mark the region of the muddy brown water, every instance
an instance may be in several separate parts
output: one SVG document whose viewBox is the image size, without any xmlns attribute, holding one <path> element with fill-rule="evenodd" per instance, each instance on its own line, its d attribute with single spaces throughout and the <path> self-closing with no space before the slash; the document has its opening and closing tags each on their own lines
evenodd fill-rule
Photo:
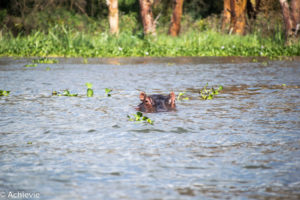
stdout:
<svg viewBox="0 0 300 200">
<path fill-rule="evenodd" d="M 258 57 L 254 63 L 252 58 L 220 57 L 200 58 L 135 58 L 113 59 L 67 59 L 59 58 L 59 64 L 40 64 L 36 67 L 27 68 L 23 66 L 31 63 L 31 59 L 0 58 L 0 89 L 12 91 L 9 96 L 0 98 L 0 199 L 8 199 L 10 195 L 37 194 L 30 199 L 233 199 L 300 199 L 300 58 L 293 61 L 272 61 Z M 139 104 L 139 91 L 150 93 L 166 94 L 173 90 L 176 95 L 184 91 L 190 100 L 177 101 L 177 112 L 152 113 L 146 115 L 154 121 L 154 125 L 128 121 L 127 115 L 135 114 L 135 106 Z M 224 90 L 212 100 L 200 100 L 198 92 L 207 82 L 209 86 L 223 85 Z M 60 91 L 68 88 L 71 93 L 78 93 L 79 97 L 51 96 L 52 91 Z M 86 97 L 86 82 L 92 83 L 95 95 L 91 98 Z M 111 97 L 105 97 L 105 88 L 112 88 Z"/>
</svg>

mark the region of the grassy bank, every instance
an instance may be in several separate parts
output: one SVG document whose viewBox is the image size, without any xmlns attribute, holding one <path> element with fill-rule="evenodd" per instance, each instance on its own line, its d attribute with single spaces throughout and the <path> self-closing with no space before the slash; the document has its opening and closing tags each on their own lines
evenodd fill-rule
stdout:
<svg viewBox="0 0 300 200">
<path fill-rule="evenodd" d="M 9 34 L 0 36 L 0 56 L 38 56 L 93 57 L 117 57 L 140 56 L 265 56 L 269 57 L 286 56 L 300 56 L 300 43 L 289 46 L 285 46 L 284 41 L 281 35 L 266 38 L 262 38 L 257 35 L 240 36 L 226 35 L 211 31 L 197 32 L 189 32 L 184 34 L 177 38 L 170 37 L 166 35 L 160 35 L 156 37 L 151 37 L 145 38 L 140 34 L 133 35 L 128 33 L 121 33 L 117 38 L 106 33 L 96 33 L 98 34 L 80 32 L 61 26 L 55 26 L 46 33 L 38 31 L 26 36 L 20 36 L 14 37 Z"/>
</svg>

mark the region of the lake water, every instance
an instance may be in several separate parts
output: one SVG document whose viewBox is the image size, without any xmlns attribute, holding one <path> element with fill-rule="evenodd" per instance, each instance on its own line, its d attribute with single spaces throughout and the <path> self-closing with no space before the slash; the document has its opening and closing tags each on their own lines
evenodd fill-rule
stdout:
<svg viewBox="0 0 300 200">
<path fill-rule="evenodd" d="M 10 96 L 0 96 L 0 199 L 12 199 L 13 195 L 19 195 L 17 199 L 26 199 L 25 194 L 31 195 L 28 199 L 197 199 L 300 199 L 300 59 L 292 61 L 269 61 L 265 59 L 259 59 L 228 57 L 226 58 L 135 58 L 113 59 L 60 59 L 58 64 L 39 64 L 35 67 L 23 67 L 31 63 L 31 59 L 0 58 L 0 89 L 11 91 Z M 139 94 L 142 90 L 149 94 L 167 94 L 174 90 L 176 95 L 184 91 L 190 100 L 176 101 L 177 112 L 149 113 L 144 114 L 154 121 L 154 125 L 129 121 L 127 115 L 131 116 L 136 113 L 135 107 L 139 104 Z M 212 100 L 202 100 L 199 96 L 199 92 L 208 82 L 208 87 L 222 85 L 224 89 Z M 67 89 L 72 93 L 77 93 L 78 97 L 52 96 L 52 91 L 60 91 Z M 86 97 L 86 82 L 93 83 L 94 97 Z M 112 88 L 111 97 L 105 96 L 105 88 Z"/>
</svg>

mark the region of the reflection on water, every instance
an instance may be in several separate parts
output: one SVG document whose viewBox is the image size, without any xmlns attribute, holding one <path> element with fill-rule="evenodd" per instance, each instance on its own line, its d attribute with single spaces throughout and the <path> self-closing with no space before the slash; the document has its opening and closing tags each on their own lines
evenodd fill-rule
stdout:
<svg viewBox="0 0 300 200">
<path fill-rule="evenodd" d="M 30 63 L 30 59 L 15 60 L 7 58 L 0 58 L 0 89 L 11 90 L 9 97 L 0 97 L 0 195 L 20 191 L 40 193 L 42 199 L 243 199 L 300 199 L 300 193 L 300 63 L 297 57 L 294 61 L 269 61 L 260 57 L 256 63 L 250 58 L 240 58 L 230 57 L 224 58 L 178 58 L 88 59 L 88 64 L 82 64 L 82 59 L 60 59 L 60 64 L 40 64 L 34 68 L 25 68 L 24 65 Z M 128 121 L 127 116 L 135 113 L 135 107 L 139 102 L 139 91 L 167 94 L 171 91 L 177 93 L 185 91 L 190 100 L 177 101 L 177 112 L 151 113 L 147 114 L 154 122 L 154 126 Z M 215 99 L 205 101 L 200 99 L 199 90 L 207 84 L 211 86 L 223 85 L 224 89 Z M 68 89 L 73 93 L 78 93 L 79 97 L 67 97 L 51 96 L 52 91 L 58 91 Z M 91 98 L 86 97 L 86 82 L 92 82 L 95 96 Z M 105 88 L 113 89 L 111 97 L 105 97 Z"/>
</svg>

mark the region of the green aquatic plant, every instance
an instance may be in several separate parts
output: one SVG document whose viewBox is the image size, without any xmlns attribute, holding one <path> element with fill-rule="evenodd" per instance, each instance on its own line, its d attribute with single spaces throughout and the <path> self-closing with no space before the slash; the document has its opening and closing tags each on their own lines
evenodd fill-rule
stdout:
<svg viewBox="0 0 300 200">
<path fill-rule="evenodd" d="M 186 93 L 184 92 L 180 92 L 177 97 L 178 102 L 179 101 L 184 100 L 189 100 L 189 97 L 186 97 Z"/>
<path fill-rule="evenodd" d="M 286 84 L 282 84 L 282 87 L 285 88 L 288 86 Z"/>
<path fill-rule="evenodd" d="M 154 121 L 153 121 L 149 118 L 146 116 L 144 116 L 142 112 L 138 112 L 135 114 L 133 114 L 133 117 L 130 117 L 128 114 L 127 116 L 129 120 L 130 121 L 143 122 L 153 125 L 154 123 Z"/>
<path fill-rule="evenodd" d="M 223 86 L 219 86 L 217 89 L 213 88 L 215 87 L 207 88 L 208 84 L 208 82 L 199 92 L 201 98 L 205 100 L 209 100 L 213 99 L 215 95 L 219 94 L 219 91 L 223 90 Z"/>
<path fill-rule="evenodd" d="M 52 96 L 62 96 L 75 97 L 79 95 L 77 94 L 71 94 L 69 90 L 68 89 L 64 89 L 66 90 L 63 90 L 63 92 L 59 92 L 55 91 L 52 92 Z"/>
<path fill-rule="evenodd" d="M 112 91 L 112 89 L 106 88 L 105 89 L 105 94 L 107 97 L 111 97 L 110 91 L 111 93 Z"/>
<path fill-rule="evenodd" d="M 84 64 L 88 64 L 88 59 L 87 58 L 83 58 L 83 62 Z"/>
<path fill-rule="evenodd" d="M 35 59 L 31 62 L 33 63 L 44 64 L 53 64 L 58 63 L 58 60 L 54 59 L 49 59 L 51 58 L 43 57 L 45 58 Z"/>
<path fill-rule="evenodd" d="M 92 88 L 93 85 L 91 83 L 87 83 L 85 84 L 87 87 L 87 97 L 93 97 L 94 93 L 93 89 Z"/>
<path fill-rule="evenodd" d="M 26 64 L 25 67 L 37 67 L 37 64 Z"/>
<path fill-rule="evenodd" d="M 0 96 L 8 96 L 10 93 L 10 91 L 2 90 L 0 90 Z"/>
</svg>

